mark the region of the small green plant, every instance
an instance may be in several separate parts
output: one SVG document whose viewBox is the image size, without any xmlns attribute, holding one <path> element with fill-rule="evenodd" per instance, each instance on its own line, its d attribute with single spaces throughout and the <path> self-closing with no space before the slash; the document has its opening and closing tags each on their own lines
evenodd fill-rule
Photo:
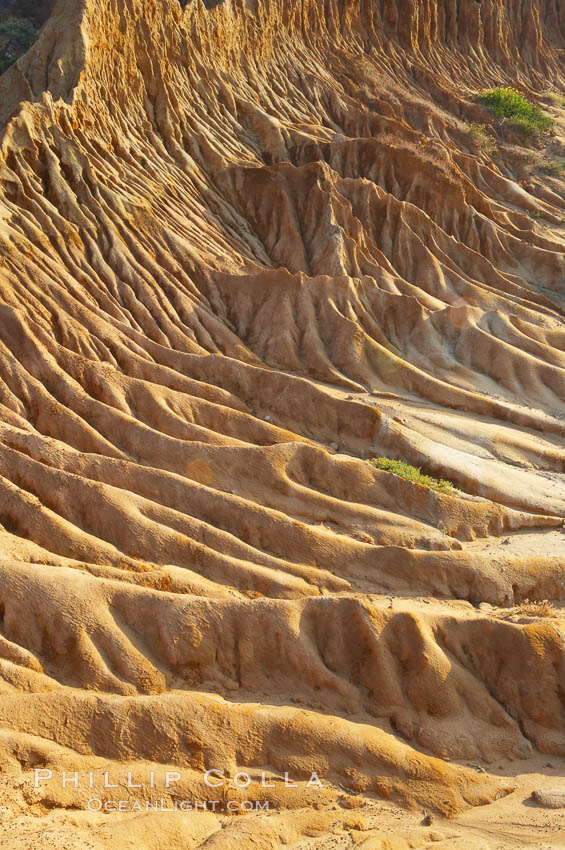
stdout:
<svg viewBox="0 0 565 850">
<path fill-rule="evenodd" d="M 415 484 L 422 485 L 438 492 L 446 494 L 452 493 L 455 488 L 452 482 L 445 480 L 433 478 L 433 477 L 422 473 L 420 469 L 399 460 L 393 460 L 385 458 L 374 458 L 369 462 L 378 469 L 392 473 Z"/>
<path fill-rule="evenodd" d="M 543 217 L 543 213 L 539 210 L 534 210 L 536 211 L 528 211 L 528 215 L 532 218 L 535 219 L 539 219 Z"/>
<path fill-rule="evenodd" d="M 485 124 L 472 123 L 468 127 L 468 131 L 476 144 L 490 157 L 494 156 L 497 152 L 497 147 Z"/>
<path fill-rule="evenodd" d="M 550 176 L 557 177 L 565 175 L 565 161 L 548 160 L 538 166 L 538 170 L 542 173 Z"/>
<path fill-rule="evenodd" d="M 511 87 L 490 89 L 482 93 L 479 99 L 486 106 L 499 118 L 508 119 L 512 127 L 521 133 L 523 137 L 528 138 L 550 130 L 553 126 L 553 119 L 546 115 L 540 107 L 530 102 L 518 91 Z"/>
<path fill-rule="evenodd" d="M 563 94 L 550 90 L 543 93 L 543 99 L 548 102 L 554 106 L 559 107 L 565 107 L 565 97 Z"/>
</svg>

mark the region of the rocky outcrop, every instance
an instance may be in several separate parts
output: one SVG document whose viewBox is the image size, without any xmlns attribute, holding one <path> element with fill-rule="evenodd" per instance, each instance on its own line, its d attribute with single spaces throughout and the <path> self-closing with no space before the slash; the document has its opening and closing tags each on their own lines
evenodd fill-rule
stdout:
<svg viewBox="0 0 565 850">
<path fill-rule="evenodd" d="M 0 741 L 10 769 L 126 765 L 137 761 L 184 769 L 269 770 L 280 778 L 289 763 L 301 781 L 315 768 L 328 786 L 324 804 L 375 796 L 448 814 L 504 796 L 509 784 L 440 759 L 528 759 L 534 749 L 564 757 L 562 618 L 565 497 L 565 293 L 564 185 L 557 170 L 543 174 L 544 155 L 558 164 L 563 154 L 563 111 L 557 94 L 546 106 L 556 120 L 552 135 L 522 146 L 477 101 L 484 86 L 513 84 L 538 101 L 548 89 L 564 90 L 565 6 L 558 0 L 301 1 L 228 0 L 213 7 L 169 0 L 60 0 L 32 49 L 1 77 L 0 254 Z M 456 485 L 448 494 L 412 484 L 366 463 L 373 456 L 400 458 Z M 245 833 L 206 815 L 190 846 L 236 845 Z M 13 808 L 48 805 L 26 787 Z M 549 600 L 543 618 L 520 607 L 525 600 Z M 283 846 L 284 817 L 263 846 Z M 63 795 L 48 804 L 56 810 L 84 805 Z M 284 810 L 300 806 L 277 792 L 271 796 Z M 286 843 L 311 835 L 309 819 Z M 178 822 L 172 817 L 164 833 L 174 845 Z M 497 155 L 472 128 L 482 125 Z M 113 841 L 94 824 L 93 841 Z M 139 826 L 148 847 L 154 830 Z M 315 805 L 303 786 L 302 806 Z M 329 815 L 316 829 L 331 830 Z"/>
</svg>

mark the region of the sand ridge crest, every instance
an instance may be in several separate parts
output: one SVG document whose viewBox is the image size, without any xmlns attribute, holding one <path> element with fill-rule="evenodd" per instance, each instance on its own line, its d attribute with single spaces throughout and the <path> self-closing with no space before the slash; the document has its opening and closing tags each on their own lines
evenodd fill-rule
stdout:
<svg viewBox="0 0 565 850">
<path fill-rule="evenodd" d="M 275 848 L 558 847 L 565 829 L 559 809 L 549 814 L 529 799 L 533 789 L 558 790 L 563 762 L 565 495 L 564 181 L 546 168 L 563 158 L 565 13 L 561 2 L 352 0 L 187 3 L 170 0 L 58 0 L 36 43 L 0 79 L 0 747 L 2 770 L 1 846 Z M 151 769 L 186 772 L 175 799 L 204 797 L 202 773 L 209 767 L 253 771 L 253 785 L 232 798 L 270 801 L 271 811 L 88 812 L 82 789 L 60 786 L 60 771 L 135 773 L 142 783 L 127 799 L 144 801 Z M 511 83 L 544 107 L 555 121 L 551 134 L 526 144 L 477 102 L 482 89 Z M 398 458 L 454 485 L 452 492 L 438 493 L 371 466 L 373 457 Z M 34 787 L 36 769 L 54 771 L 54 783 Z M 277 786 L 266 795 L 257 779 L 265 770 Z M 304 784 L 314 770 L 324 783 L 323 792 Z M 297 777 L 299 791 L 283 788 L 287 770 Z M 115 792 L 100 785 L 95 790 L 105 802 Z"/>
</svg>

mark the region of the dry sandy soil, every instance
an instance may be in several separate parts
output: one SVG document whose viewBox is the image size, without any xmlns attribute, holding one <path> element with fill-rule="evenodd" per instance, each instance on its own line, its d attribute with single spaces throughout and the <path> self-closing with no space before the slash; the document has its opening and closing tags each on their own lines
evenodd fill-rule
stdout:
<svg viewBox="0 0 565 850">
<path fill-rule="evenodd" d="M 565 808 L 548 808 L 530 797 L 534 790 L 565 792 L 565 177 L 565 2 L 561 0 L 226 0 L 210 9 L 195 0 L 182 9 L 177 0 L 60 0 L 31 50 L 0 78 L 0 841 L 2 849 L 204 848 L 218 850 L 565 847 Z M 555 118 L 554 131 L 528 141 L 478 103 L 484 87 L 513 84 Z M 370 457 L 401 459 L 457 487 L 445 495 L 372 467 Z M 186 802 L 209 800 L 209 810 L 187 811 Z M 204 778 L 211 768 L 223 782 L 211 789 Z M 250 775 L 249 787 L 236 787 L 237 771 Z"/>
</svg>

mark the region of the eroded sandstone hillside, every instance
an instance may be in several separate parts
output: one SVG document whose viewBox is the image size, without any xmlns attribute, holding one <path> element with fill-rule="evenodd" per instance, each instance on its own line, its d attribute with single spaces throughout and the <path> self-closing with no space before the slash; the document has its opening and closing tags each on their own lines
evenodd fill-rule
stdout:
<svg viewBox="0 0 565 850">
<path fill-rule="evenodd" d="M 565 765 L 565 533 L 565 108 L 565 3 L 560 0 L 227 0 L 213 7 L 174 0 L 60 0 L 34 46 L 0 78 L 0 716 L 2 848 L 363 848 L 563 846 L 564 818 L 522 804 L 534 783 L 556 785 Z M 479 103 L 481 90 L 512 84 L 555 120 L 552 131 L 526 139 Z M 370 465 L 374 457 L 396 458 L 455 485 L 442 494 Z M 145 812 L 146 799 L 220 801 L 217 811 Z M 270 813 L 229 814 L 229 801 L 267 801 Z M 130 801 L 122 814 L 89 810 L 88 799 Z M 226 780 L 212 791 L 203 778 L 212 767 Z M 231 781 L 238 770 L 250 774 L 252 785 L 240 789 Z M 80 782 L 61 783 L 61 771 L 79 771 Z M 181 775 L 168 789 L 160 779 L 168 769 Z M 104 787 L 104 771 L 120 790 Z"/>
</svg>

